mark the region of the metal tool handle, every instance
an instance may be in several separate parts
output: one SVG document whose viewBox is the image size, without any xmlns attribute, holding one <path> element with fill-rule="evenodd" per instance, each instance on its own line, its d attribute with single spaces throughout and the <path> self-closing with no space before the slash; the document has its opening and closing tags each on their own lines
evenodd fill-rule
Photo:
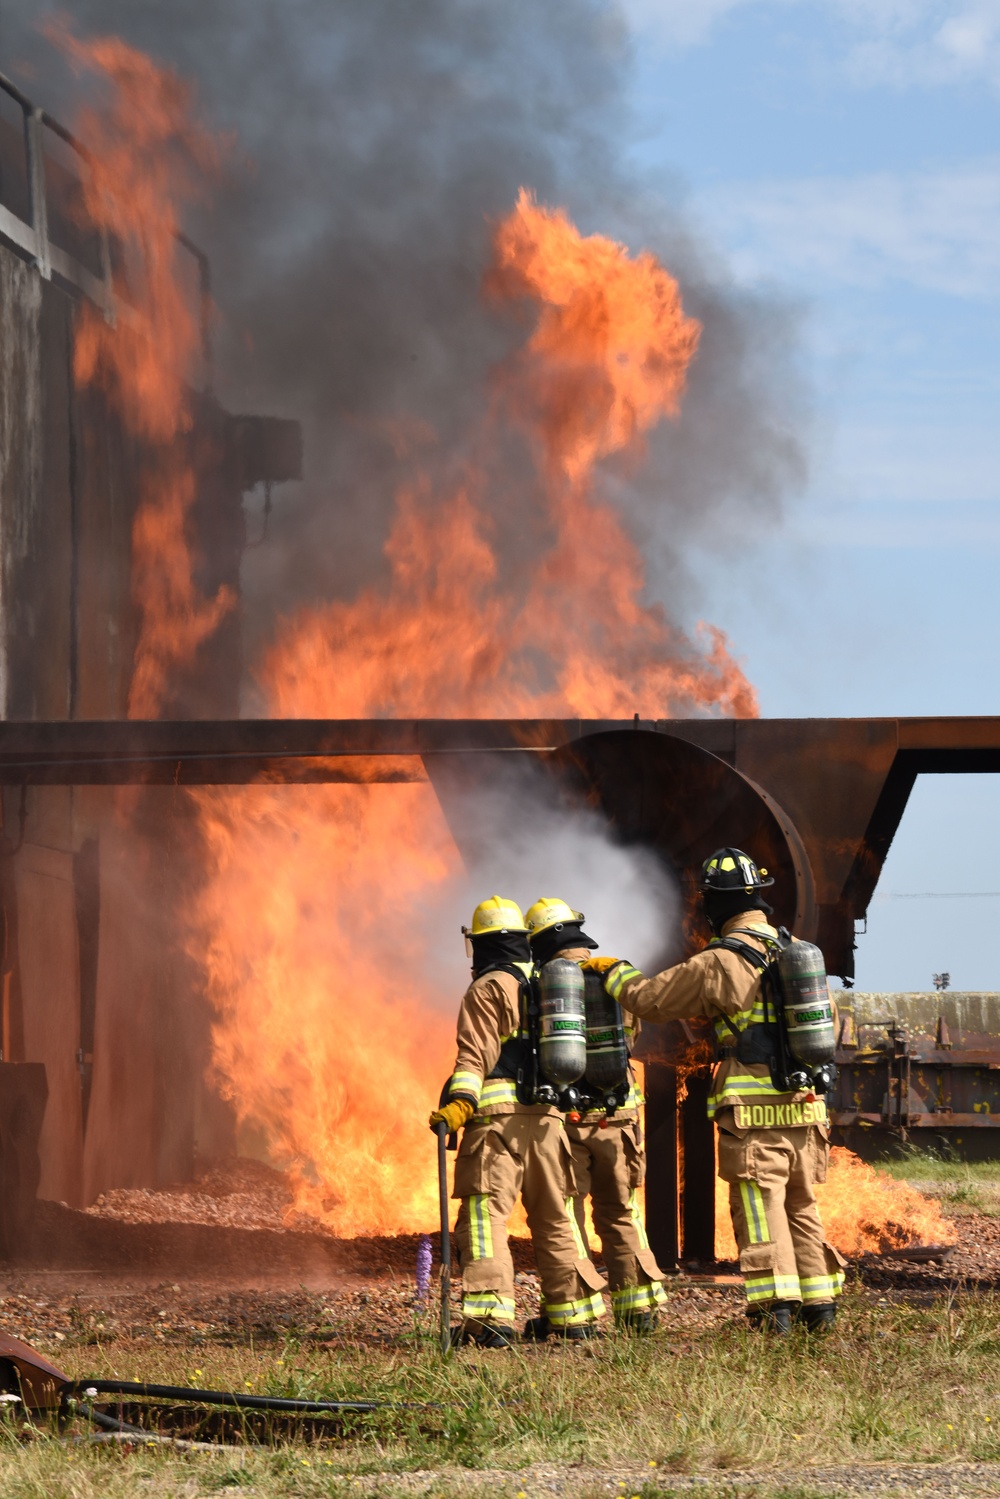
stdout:
<svg viewBox="0 0 1000 1499">
<path fill-rule="evenodd" d="M 447 1163 L 447 1126 L 443 1121 L 436 1124 L 440 1217 L 441 1250 L 440 1343 L 442 1354 L 447 1355 L 451 1349 L 451 1257 Z"/>
</svg>

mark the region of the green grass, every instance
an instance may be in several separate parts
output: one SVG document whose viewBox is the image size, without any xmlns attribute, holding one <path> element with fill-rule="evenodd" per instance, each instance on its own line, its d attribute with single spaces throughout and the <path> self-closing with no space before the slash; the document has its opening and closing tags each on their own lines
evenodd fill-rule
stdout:
<svg viewBox="0 0 1000 1499">
<path fill-rule="evenodd" d="M 944 1205 L 958 1213 L 978 1212 L 1000 1217 L 1000 1160 L 973 1162 L 962 1161 L 952 1152 L 935 1150 L 909 1144 L 900 1150 L 899 1154 L 879 1163 L 879 1168 L 896 1179 L 910 1182 L 940 1199 Z"/>
<path fill-rule="evenodd" d="M 277 1449 L 198 1453 L 62 1443 L 46 1431 L 0 1433 L 0 1493 L 7 1499 L 124 1499 L 137 1494 L 198 1496 L 248 1490 L 261 1497 L 385 1492 L 386 1478 L 351 1484 L 356 1475 L 402 1474 L 415 1469 L 451 1474 L 426 1492 L 443 1495 L 488 1492 L 516 1499 L 519 1471 L 535 1464 L 576 1464 L 629 1478 L 621 1494 L 643 1493 L 634 1475 L 648 1473 L 662 1496 L 670 1474 L 715 1472 L 722 1494 L 728 1469 L 803 1469 L 802 1499 L 809 1494 L 808 1466 L 849 1462 L 1000 1461 L 1000 1296 L 967 1294 L 923 1308 L 873 1304 L 862 1294 L 847 1295 L 837 1333 L 824 1341 L 761 1339 L 737 1321 L 678 1344 L 669 1332 L 639 1343 L 614 1337 L 581 1349 L 550 1346 L 511 1353 L 462 1352 L 443 1362 L 429 1341 L 408 1351 L 367 1349 L 331 1353 L 288 1347 L 261 1353 L 247 1347 L 199 1349 L 196 1362 L 178 1350 L 116 1343 L 104 1349 L 60 1344 L 59 1361 L 74 1374 L 109 1375 L 298 1395 L 441 1403 L 437 1409 L 390 1411 L 351 1419 L 342 1441 Z M 502 1483 L 486 1479 L 484 1469 L 510 1473 Z"/>
</svg>

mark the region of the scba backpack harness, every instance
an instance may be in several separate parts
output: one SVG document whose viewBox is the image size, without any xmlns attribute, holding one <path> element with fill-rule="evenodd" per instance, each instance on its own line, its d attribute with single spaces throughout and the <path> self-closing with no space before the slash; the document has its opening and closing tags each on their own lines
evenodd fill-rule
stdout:
<svg viewBox="0 0 1000 1499">
<path fill-rule="evenodd" d="M 777 1092 L 795 1092 L 810 1089 L 820 1096 L 829 1092 L 836 1079 L 835 1052 L 836 1038 L 833 1012 L 823 954 L 817 946 L 793 939 L 785 928 L 779 928 L 776 939 L 758 928 L 735 929 L 724 937 L 715 939 L 710 946 L 735 952 L 761 974 L 760 992 L 747 1024 L 741 1029 L 728 1014 L 719 1017 L 734 1037 L 734 1046 L 719 1047 L 720 1060 L 733 1057 L 745 1065 L 768 1065 L 773 1086 Z M 745 935 L 767 944 L 765 953 L 738 939 Z"/>
</svg>

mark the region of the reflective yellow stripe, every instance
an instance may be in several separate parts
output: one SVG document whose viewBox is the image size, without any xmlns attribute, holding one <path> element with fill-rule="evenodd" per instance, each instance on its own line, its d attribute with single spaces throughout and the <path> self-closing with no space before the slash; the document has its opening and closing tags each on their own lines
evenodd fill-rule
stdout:
<svg viewBox="0 0 1000 1499">
<path fill-rule="evenodd" d="M 461 1094 L 470 1098 L 475 1102 L 479 1101 L 483 1080 L 477 1073 L 456 1071 L 449 1080 L 448 1093 L 449 1097 Z"/>
<path fill-rule="evenodd" d="M 734 1122 L 738 1128 L 793 1128 L 829 1122 L 825 1100 L 821 1098 L 811 1102 L 776 1104 L 754 1104 L 736 1103 L 734 1109 Z"/>
<path fill-rule="evenodd" d="M 739 1182 L 740 1195 L 750 1243 L 757 1244 L 768 1242 L 771 1237 L 768 1227 L 763 1196 L 759 1185 L 753 1181 L 742 1179 Z"/>
<path fill-rule="evenodd" d="M 479 1098 L 479 1110 L 502 1103 L 516 1103 L 516 1086 L 513 1080 L 502 1078 L 497 1079 L 487 1079 L 483 1085 L 481 1094 Z"/>
<path fill-rule="evenodd" d="M 471 1256 L 474 1261 L 493 1258 L 492 1231 L 489 1209 L 489 1194 L 473 1194 L 467 1198 L 470 1226 L 470 1240 Z"/>
<path fill-rule="evenodd" d="M 515 1303 L 513 1299 L 505 1298 L 493 1291 L 464 1293 L 462 1299 L 462 1313 L 464 1317 L 513 1324 L 515 1317 Z"/>
<path fill-rule="evenodd" d="M 605 979 L 605 989 L 613 999 L 617 1000 L 623 987 L 634 979 L 643 977 L 640 971 L 625 962 L 617 966 L 608 973 Z"/>
<path fill-rule="evenodd" d="M 749 1275 L 744 1278 L 745 1293 L 748 1301 L 752 1302 L 770 1300 L 792 1301 L 801 1299 L 800 1284 L 797 1276 L 776 1275 L 769 1272 L 761 1275 Z"/>
<path fill-rule="evenodd" d="M 637 1197 L 637 1193 L 634 1189 L 629 1195 L 629 1211 L 636 1230 L 640 1246 L 644 1250 L 649 1250 L 650 1246 L 646 1232 L 643 1216 L 640 1212 Z"/>
<path fill-rule="evenodd" d="M 589 1249 L 583 1237 L 574 1209 L 574 1198 L 565 1198 L 565 1204 L 566 1214 L 571 1226 L 578 1257 L 582 1259 L 589 1259 Z"/>
<path fill-rule="evenodd" d="M 767 1016 L 762 996 L 759 996 L 751 1008 L 728 1015 L 726 1020 L 718 1018 L 713 1022 L 716 1036 L 722 1045 L 730 1044 L 734 1041 L 732 1026 L 742 1033 L 750 1024 L 765 1024 Z"/>
<path fill-rule="evenodd" d="M 747 1094 L 754 1099 L 790 1099 L 789 1091 L 775 1088 L 769 1076 L 758 1076 L 733 1072 L 724 1078 L 720 1091 L 710 1096 L 708 1103 L 708 1116 L 713 1118 L 718 1109 L 739 1103 Z M 826 1122 L 826 1107 L 823 1099 L 816 1099 L 812 1105 L 778 1105 L 779 1112 L 791 1108 L 812 1110 L 807 1118 L 794 1118 L 773 1116 L 770 1124 L 763 1127 L 790 1127 L 794 1124 Z"/>
<path fill-rule="evenodd" d="M 835 1274 L 813 1277 L 800 1278 L 801 1292 L 803 1302 L 824 1302 L 834 1299 L 841 1294 L 845 1278 L 843 1271 L 838 1270 Z"/>
<path fill-rule="evenodd" d="M 551 1303 L 543 1300 L 543 1311 L 553 1325 L 558 1326 L 574 1325 L 594 1321 L 607 1313 L 602 1297 L 597 1292 L 590 1296 L 562 1303 Z"/>
<path fill-rule="evenodd" d="M 650 1310 L 666 1302 L 667 1296 L 659 1282 L 650 1282 L 642 1285 L 625 1287 L 611 1292 L 612 1307 L 615 1311 Z"/>
</svg>

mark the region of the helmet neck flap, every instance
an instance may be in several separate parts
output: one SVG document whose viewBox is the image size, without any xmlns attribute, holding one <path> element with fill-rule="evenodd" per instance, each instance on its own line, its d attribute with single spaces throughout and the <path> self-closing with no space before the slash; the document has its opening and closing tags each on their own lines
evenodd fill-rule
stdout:
<svg viewBox="0 0 1000 1499">
<path fill-rule="evenodd" d="M 582 922 L 561 922 L 545 928 L 531 938 L 531 953 L 535 963 L 540 966 L 550 961 L 565 949 L 582 948 L 595 949 L 600 945 L 582 930 Z"/>
<path fill-rule="evenodd" d="M 504 931 L 471 936 L 472 956 L 472 971 L 474 978 L 485 969 L 498 964 L 530 964 L 532 955 L 526 932 Z"/>
</svg>

